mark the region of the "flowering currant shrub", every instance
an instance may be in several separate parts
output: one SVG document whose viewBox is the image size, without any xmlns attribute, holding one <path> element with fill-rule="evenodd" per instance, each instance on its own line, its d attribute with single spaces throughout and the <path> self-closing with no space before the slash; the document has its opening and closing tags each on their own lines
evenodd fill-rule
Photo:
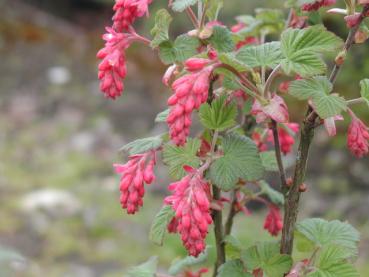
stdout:
<svg viewBox="0 0 369 277">
<path fill-rule="evenodd" d="M 153 222 L 149 236 L 154 243 L 162 245 L 166 232 L 177 234 L 189 256 L 173 264 L 164 276 L 200 276 L 212 272 L 213 276 L 265 276 L 272 277 L 325 276 L 350 277 L 359 275 L 352 263 L 357 255 L 358 233 L 349 223 L 313 218 L 296 221 L 301 196 L 309 187 L 304 183 L 310 146 L 317 128 L 324 127 L 328 136 L 336 136 L 336 125 L 345 118 L 352 120 L 347 131 L 347 146 L 351 154 L 359 158 L 369 153 L 369 129 L 353 110 L 356 105 L 369 105 L 369 79 L 362 80 L 358 86 L 358 98 L 346 99 L 335 87 L 335 81 L 352 45 L 364 43 L 369 36 L 365 21 L 369 13 L 369 0 L 347 0 L 339 7 L 335 0 L 287 0 L 283 9 L 257 9 L 254 15 L 237 15 L 234 26 L 228 27 L 217 19 L 223 5 L 231 5 L 232 1 L 212 0 L 170 0 L 168 6 L 156 11 L 150 39 L 137 34 L 133 25 L 138 18 L 149 16 L 151 0 L 115 0 L 112 26 L 107 27 L 104 36 L 105 46 L 98 52 L 100 89 L 107 98 L 116 99 L 122 95 L 127 71 L 125 50 L 134 42 L 143 43 L 156 52 L 167 67 L 161 82 L 168 88 L 167 109 L 159 114 L 154 121 L 168 126 L 168 132 L 158 136 L 139 139 L 122 147 L 129 155 L 127 163 L 113 165 L 120 176 L 120 204 L 128 214 L 136 214 L 144 204 L 145 187 L 155 181 L 155 164 L 160 157 L 167 167 L 172 183 L 160 185 L 168 188 L 168 195 Z M 276 237 L 275 241 L 251 241 L 246 248 L 231 232 L 235 215 L 251 216 L 246 204 L 256 200 L 268 209 L 262 229 Z M 348 37 L 344 40 L 326 29 L 317 16 L 326 12 L 334 14 L 346 22 Z M 177 13 L 186 13 L 191 29 L 175 38 L 170 35 L 170 24 Z M 286 97 L 306 102 L 305 118 L 300 122 L 291 122 Z M 130 276 L 156 276 L 156 257 L 129 271 Z M 216 252 L 214 269 L 197 266 L 206 260 L 208 251 Z M 285 155 L 296 156 L 295 162 L 290 171 L 285 170 Z M 269 171 L 280 176 L 279 182 L 267 183 Z M 201 122 L 202 130 L 193 128 L 193 121 Z M 293 257 L 294 244 L 300 252 L 299 258 Z M 214 241 L 205 238 L 214 231 Z M 337 57 L 330 62 L 327 55 Z M 196 271 L 190 268 L 197 264 Z"/>
</svg>

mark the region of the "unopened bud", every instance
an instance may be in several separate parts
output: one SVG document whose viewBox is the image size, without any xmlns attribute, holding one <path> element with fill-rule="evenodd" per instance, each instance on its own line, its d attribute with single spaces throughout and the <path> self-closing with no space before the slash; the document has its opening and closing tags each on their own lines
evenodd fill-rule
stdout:
<svg viewBox="0 0 369 277">
<path fill-rule="evenodd" d="M 290 176 L 288 179 L 287 177 L 286 184 L 287 187 L 291 187 L 293 183 L 293 180 Z"/>
<path fill-rule="evenodd" d="M 305 185 L 304 183 L 300 185 L 299 188 L 299 192 L 306 192 L 307 190 L 307 188 L 306 183 Z"/>
<path fill-rule="evenodd" d="M 365 27 L 360 27 L 358 31 L 356 32 L 355 37 L 354 39 L 356 44 L 364 43 L 369 37 L 369 29 Z"/>
<path fill-rule="evenodd" d="M 347 51 L 346 50 L 342 50 L 336 57 L 335 60 L 335 64 L 339 66 L 343 64 L 345 60 L 347 55 Z"/>
</svg>

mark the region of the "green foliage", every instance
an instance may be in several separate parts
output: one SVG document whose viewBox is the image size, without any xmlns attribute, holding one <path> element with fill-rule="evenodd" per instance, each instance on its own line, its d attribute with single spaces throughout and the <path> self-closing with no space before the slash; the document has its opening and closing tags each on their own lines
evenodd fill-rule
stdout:
<svg viewBox="0 0 369 277">
<path fill-rule="evenodd" d="M 158 114 L 157 115 L 155 119 L 155 122 L 159 123 L 160 122 L 166 122 L 168 116 L 170 111 L 170 110 L 169 108 L 163 111 Z"/>
<path fill-rule="evenodd" d="M 159 56 L 163 63 L 168 64 L 177 62 L 181 62 L 197 54 L 197 48 L 199 47 L 200 43 L 198 39 L 185 34 L 177 37 L 174 43 L 168 40 L 163 42 L 159 45 Z"/>
<path fill-rule="evenodd" d="M 235 237 L 232 235 L 227 235 L 224 239 L 223 241 L 225 242 L 225 249 L 226 257 L 230 259 L 239 259 L 241 256 L 242 247 L 242 243 Z"/>
<path fill-rule="evenodd" d="M 249 273 L 247 273 L 245 269 L 241 260 L 237 259 L 236 260 L 232 260 L 228 261 L 221 266 L 218 270 L 217 277 L 230 277 L 228 276 L 237 277 L 251 277 L 253 276 Z"/>
<path fill-rule="evenodd" d="M 178 274 L 188 267 L 194 266 L 203 263 L 207 260 L 209 253 L 209 248 L 211 247 L 207 247 L 204 252 L 199 255 L 198 257 L 188 256 L 184 258 L 179 260 L 175 260 L 171 265 L 168 271 L 170 275 L 176 275 Z"/>
<path fill-rule="evenodd" d="M 241 48 L 236 55 L 237 59 L 246 64 L 250 67 L 265 67 L 274 68 L 279 64 L 283 57 L 280 48 L 280 42 L 272 42 L 254 46 L 246 46 Z"/>
<path fill-rule="evenodd" d="M 209 21 L 217 20 L 219 12 L 222 8 L 224 4 L 224 1 L 222 0 L 204 0 L 205 3 L 208 7 L 206 11 L 206 16 L 208 17 Z"/>
<path fill-rule="evenodd" d="M 197 0 L 174 0 L 172 5 L 172 9 L 177 12 L 182 12 L 187 8 L 188 8 L 192 5 L 196 4 L 199 1 Z"/>
<path fill-rule="evenodd" d="M 274 172 L 278 171 L 278 165 L 276 157 L 274 151 L 265 151 L 260 153 L 260 158 L 261 156 L 262 163 L 266 171 L 274 171 Z"/>
<path fill-rule="evenodd" d="M 200 140 L 196 139 L 188 139 L 187 143 L 183 146 L 177 146 L 170 144 L 165 144 L 163 152 L 163 162 L 169 166 L 169 173 L 171 177 L 176 180 L 180 179 L 186 175 L 185 170 L 184 172 L 183 166 L 186 165 L 193 167 L 198 167 L 200 163 L 200 159 L 196 155 L 199 149 L 201 144 Z"/>
<path fill-rule="evenodd" d="M 235 46 L 234 42 L 232 38 L 232 35 L 229 29 L 225 27 L 221 26 L 214 26 L 212 35 L 209 39 L 210 44 L 218 51 L 221 52 L 229 52 L 233 50 Z"/>
<path fill-rule="evenodd" d="M 368 105 L 369 105 L 369 79 L 365 79 L 361 81 L 360 80 L 360 85 L 361 89 L 360 94 L 361 92 L 361 97 L 365 100 Z"/>
<path fill-rule="evenodd" d="M 242 72 L 247 71 L 251 71 L 251 69 L 247 63 L 245 63 L 235 55 L 237 54 L 233 52 L 229 52 L 227 53 L 220 53 L 220 55 L 218 57 L 220 61 L 224 64 L 228 65 L 236 69 L 237 71 Z"/>
<path fill-rule="evenodd" d="M 151 150 L 154 150 L 160 147 L 163 141 L 161 136 L 157 136 L 153 137 L 150 137 L 136 140 L 127 144 L 127 145 L 124 146 L 119 150 L 128 152 L 130 155 L 134 155 L 144 153 Z"/>
<path fill-rule="evenodd" d="M 268 277 L 280 277 L 289 271 L 292 265 L 292 258 L 287 255 L 283 255 L 279 253 L 279 244 L 272 242 L 261 242 L 243 251 L 241 258 L 244 263 L 249 270 L 262 269 Z"/>
<path fill-rule="evenodd" d="M 155 24 L 151 31 L 151 33 L 153 36 L 153 38 L 151 42 L 151 47 L 157 47 L 163 42 L 169 40 L 169 35 L 168 33 L 170 24 L 173 19 L 166 9 L 161 9 L 157 11 L 155 18 Z"/>
<path fill-rule="evenodd" d="M 213 130 L 222 131 L 235 125 L 236 124 L 237 108 L 235 102 L 227 103 L 227 95 L 223 95 L 214 100 L 210 105 L 206 103 L 201 106 L 199 113 L 201 123 L 207 128 Z"/>
<path fill-rule="evenodd" d="M 342 46 L 342 40 L 334 34 L 326 30 L 324 26 L 320 25 L 316 25 L 303 29 L 288 29 L 281 34 L 281 49 L 285 58 L 281 64 L 283 69 L 287 74 L 296 73 L 304 77 L 323 74 L 326 70 L 326 66 L 324 62 L 318 54 L 321 53 L 334 51 Z"/>
<path fill-rule="evenodd" d="M 230 190 L 235 187 L 238 180 L 241 179 L 248 181 L 254 181 L 259 179 L 263 176 L 264 170 L 256 145 L 250 138 L 234 134 L 229 134 L 222 140 L 222 147 L 224 155 L 213 163 L 210 168 L 210 177 L 214 184 L 223 190 Z"/>
<path fill-rule="evenodd" d="M 333 244 L 343 248 L 352 255 L 356 255 L 357 251 L 357 246 L 359 239 L 359 234 L 357 230 L 349 224 L 335 220 L 331 221 L 327 221 L 323 219 L 315 218 L 306 219 L 296 225 L 296 232 L 298 236 L 297 246 L 300 251 L 310 251 L 316 247 L 325 247 Z"/>
<path fill-rule="evenodd" d="M 306 79 L 293 81 L 290 85 L 289 89 L 289 93 L 293 96 L 301 100 L 313 99 L 312 100 L 315 106 L 316 111 L 321 118 L 325 119 L 339 114 L 343 111 L 347 109 L 347 104 L 345 99 L 335 94 L 330 94 L 332 90 L 333 86 L 326 77 L 321 76 L 317 76 L 310 79 Z"/>
<path fill-rule="evenodd" d="M 175 213 L 171 206 L 166 205 L 162 207 L 162 208 L 159 212 L 155 217 L 150 230 L 149 236 L 150 240 L 156 244 L 161 245 L 163 244 L 164 237 L 167 231 L 167 226 L 172 219 Z"/>
<path fill-rule="evenodd" d="M 271 187 L 268 183 L 264 181 L 260 181 L 259 183 L 261 190 L 261 192 L 267 196 L 272 202 L 278 205 L 283 205 L 284 203 L 284 198 L 282 194 L 278 191 Z"/>
<path fill-rule="evenodd" d="M 132 268 L 128 271 L 128 276 L 131 277 L 155 277 L 156 275 L 157 266 L 158 262 L 158 258 L 155 256 L 156 257 L 151 257 L 149 260 L 142 264 Z"/>
</svg>

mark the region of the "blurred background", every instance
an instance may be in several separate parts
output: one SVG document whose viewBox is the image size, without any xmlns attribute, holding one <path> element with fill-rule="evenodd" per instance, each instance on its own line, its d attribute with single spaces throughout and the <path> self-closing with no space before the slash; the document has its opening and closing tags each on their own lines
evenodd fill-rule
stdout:
<svg viewBox="0 0 369 277">
<path fill-rule="evenodd" d="M 154 52 L 144 46 L 134 45 L 128 51 L 128 73 L 124 95 L 116 101 L 105 99 L 98 89 L 96 52 L 103 46 L 101 38 L 105 26 L 110 25 L 112 0 L 0 0 L 0 256 L 0 276 L 75 276 L 84 277 L 107 276 L 122 276 L 130 266 L 143 262 L 153 255 L 159 255 L 159 268 L 165 270 L 175 257 L 182 257 L 186 255 L 178 236 L 167 236 L 164 247 L 157 247 L 147 240 L 152 217 L 159 211 L 166 186 L 169 181 L 164 168 L 159 166 L 157 180 L 146 195 L 144 208 L 135 216 L 128 216 L 120 208 L 118 187 L 119 177 L 114 175 L 112 163 L 125 161 L 125 157 L 117 149 L 136 138 L 164 132 L 166 125 L 154 125 L 154 116 L 164 109 L 169 92 L 160 82 L 164 69 Z M 324 130 L 318 130 L 311 157 L 307 183 L 310 191 L 303 196 L 301 216 L 323 216 L 329 219 L 347 220 L 359 229 L 362 235 L 359 258 L 357 264 L 362 276 L 369 276 L 369 224 L 368 220 L 369 202 L 369 159 L 354 159 L 345 148 L 347 122 L 339 123 L 339 135 L 332 140 L 328 138 Z M 337 89 L 347 97 L 359 97 L 358 81 L 369 76 L 369 43 L 354 48 L 339 78 Z M 257 236 L 261 239 L 272 239 L 267 232 L 261 232 L 265 210 L 255 207 L 251 217 L 237 216 L 235 232 L 245 245 Z M 227 1 L 220 20 L 233 24 L 233 15 L 251 13 L 256 6 L 281 7 L 284 1 L 255 1 L 233 0 Z M 324 16 L 325 24 L 343 37 L 346 33 L 345 25 L 338 16 Z M 177 34 L 188 30 L 189 23 L 183 15 L 177 16 L 170 32 Z M 138 32 L 148 35 L 154 22 L 152 18 L 137 21 Z M 290 107 L 294 121 L 300 120 L 303 107 L 294 102 Z M 369 115 L 367 107 L 361 106 L 355 109 L 368 124 Z M 157 0 L 150 8 L 151 14 L 168 2 Z"/>
</svg>

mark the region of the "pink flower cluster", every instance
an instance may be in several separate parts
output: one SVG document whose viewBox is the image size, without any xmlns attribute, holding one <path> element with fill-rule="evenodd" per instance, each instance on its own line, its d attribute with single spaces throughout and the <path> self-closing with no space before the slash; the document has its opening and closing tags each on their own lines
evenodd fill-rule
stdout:
<svg viewBox="0 0 369 277">
<path fill-rule="evenodd" d="M 113 28 L 120 32 L 127 31 L 136 19 L 143 16 L 148 14 L 148 5 L 151 4 L 152 0 L 117 0 L 113 8 L 115 12 L 113 19 Z"/>
<path fill-rule="evenodd" d="M 133 214 L 139 210 L 139 207 L 142 207 L 143 203 L 143 199 L 145 192 L 144 183 L 151 184 L 155 179 L 155 177 L 153 169 L 156 162 L 155 154 L 154 150 L 143 154 L 139 154 L 130 156 L 128 161 L 125 165 L 117 164 L 114 165 L 116 172 L 121 175 L 120 184 L 120 189 L 121 193 L 120 200 L 123 209 L 127 209 L 127 214 Z"/>
<path fill-rule="evenodd" d="M 197 257 L 205 248 L 205 238 L 208 232 L 208 226 L 212 223 L 212 219 L 210 215 L 210 203 L 209 199 L 210 195 L 210 186 L 203 178 L 202 173 L 192 168 L 187 168 L 188 175 L 187 175 L 177 182 L 171 183 L 169 186 L 169 190 L 174 194 L 165 198 L 165 203 L 172 206 L 172 207 L 175 212 L 175 217 L 169 225 L 168 229 L 173 232 L 176 231 L 181 234 L 181 238 L 185 247 L 188 251 L 189 255 Z"/>
<path fill-rule="evenodd" d="M 282 153 L 286 155 L 286 154 L 290 153 L 295 142 L 294 136 L 284 128 L 279 126 L 278 129 L 279 140 Z M 295 123 L 288 123 L 287 122 L 286 127 L 290 129 L 291 132 L 297 134 L 299 130 L 299 124 Z M 269 134 L 268 141 L 274 142 L 272 130 L 269 130 Z"/>
<path fill-rule="evenodd" d="M 315 2 L 308 4 L 306 4 L 302 5 L 302 10 L 305 11 L 316 11 L 320 9 L 322 7 L 334 5 L 336 2 L 336 0 L 316 0 Z"/>
<path fill-rule="evenodd" d="M 252 107 L 251 114 L 255 116 L 257 121 L 255 122 L 260 123 L 267 120 L 269 117 L 277 122 L 284 123 L 288 122 L 289 118 L 288 108 L 282 97 L 278 96 L 277 94 L 273 94 L 268 104 L 263 104 L 258 100 L 256 98 Z"/>
<path fill-rule="evenodd" d="M 347 146 L 354 155 L 360 158 L 367 154 L 368 154 L 369 150 L 369 136 L 368 127 L 352 112 L 350 112 L 352 119 L 351 123 L 348 130 Z"/>
<path fill-rule="evenodd" d="M 114 99 L 119 96 L 120 96 L 124 88 L 123 79 L 125 78 L 127 70 L 126 68 L 125 51 L 129 46 L 132 40 L 132 35 L 123 33 L 117 33 L 113 28 L 106 27 L 107 33 L 103 35 L 103 38 L 106 42 L 104 48 L 97 53 L 97 57 L 102 60 L 98 68 L 99 70 L 98 77 L 100 80 L 100 88 L 102 92 L 104 92 L 105 96 Z"/>
<path fill-rule="evenodd" d="M 239 41 L 236 45 L 236 49 L 240 49 L 242 47 L 246 45 L 257 44 L 259 43 L 259 41 L 256 37 L 250 36 L 248 36 L 243 39 L 244 40 Z M 247 26 L 245 23 L 241 23 L 241 22 L 231 27 L 231 31 L 234 33 L 236 33 L 240 31 Z"/>
<path fill-rule="evenodd" d="M 126 64 L 125 51 L 134 40 L 140 39 L 131 26 L 135 19 L 142 16 L 148 12 L 148 6 L 152 0 L 116 0 L 116 4 L 114 5 L 115 15 L 112 17 L 114 22 L 112 27 L 106 27 L 107 33 L 102 36 L 105 41 L 105 46 L 97 54 L 97 58 L 102 60 L 99 65 L 98 77 L 100 81 L 100 89 L 107 98 L 115 99 L 121 95 L 124 88 L 123 80 L 126 76 Z M 123 31 L 128 31 L 127 33 L 123 33 Z"/>
<path fill-rule="evenodd" d="M 192 121 L 191 115 L 194 109 L 198 109 L 202 103 L 206 101 L 208 96 L 209 80 L 212 70 L 212 66 L 207 66 L 211 61 L 207 59 L 195 58 L 188 59 L 185 64 L 186 68 L 189 73 L 176 80 L 172 85 L 174 93 L 168 100 L 168 104 L 170 107 L 170 111 L 167 120 L 171 140 L 177 145 L 183 145 L 186 141 L 186 139 L 189 134 Z"/>
<path fill-rule="evenodd" d="M 264 229 L 269 231 L 268 232 L 273 236 L 277 236 L 282 229 L 283 227 L 283 223 L 279 207 L 273 204 L 270 204 L 268 205 L 269 211 L 265 219 L 264 225 Z"/>
</svg>

